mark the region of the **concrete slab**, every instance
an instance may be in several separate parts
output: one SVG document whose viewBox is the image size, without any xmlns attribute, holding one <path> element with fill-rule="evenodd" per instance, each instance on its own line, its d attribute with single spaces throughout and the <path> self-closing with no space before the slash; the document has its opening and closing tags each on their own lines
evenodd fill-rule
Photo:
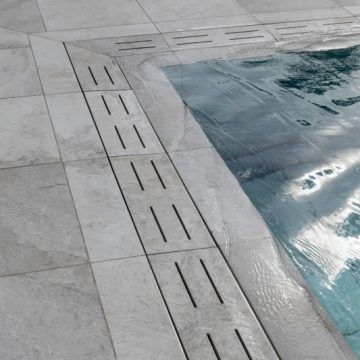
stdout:
<svg viewBox="0 0 360 360">
<path fill-rule="evenodd" d="M 0 112 L 2 115 L 2 120 L 0 126 L 0 168 L 12 167 L 53 162 L 59 162 L 60 158 L 55 138 L 43 96 L 34 96 L 32 97 L 24 97 L 18 98 L 0 99 Z"/>
<path fill-rule="evenodd" d="M 1 341 L 0 346 L 0 357 L 4 359 L 16 359 L 25 358 L 31 360 L 46 360 L 50 358 L 55 360 L 75 358 L 79 360 L 93 359 L 98 360 L 115 360 L 110 338 L 108 333 L 91 271 L 89 266 L 78 266 L 69 268 L 45 271 L 23 275 L 0 278 L 0 307 L 7 310 L 0 313 L 0 320 L 3 325 L 0 330 Z"/>
<path fill-rule="evenodd" d="M 71 93 L 69 94 L 46 95 L 46 100 L 61 154 L 62 160 L 67 161 L 105 157 L 105 152 L 82 93 Z"/>
<path fill-rule="evenodd" d="M 29 43 L 27 34 L 22 32 L 12 30 L 4 28 L 0 28 L 0 49 L 5 48 L 18 48 L 25 47 L 29 46 Z"/>
<path fill-rule="evenodd" d="M 110 156 L 116 156 L 140 154 L 163 153 L 164 151 L 159 141 L 141 107 L 133 91 L 110 91 L 106 92 L 87 92 L 86 96 L 93 115 L 102 139 L 109 155 Z"/>
<path fill-rule="evenodd" d="M 70 187 L 78 214 L 84 237 L 91 261 L 97 261 L 136 256 L 144 254 L 142 248 L 119 190 L 110 168 L 107 159 L 97 159 L 93 160 L 71 162 L 66 164 L 66 171 L 69 181 Z"/>
<path fill-rule="evenodd" d="M 42 94 L 42 90 L 31 49 L 29 48 L 18 48 L 16 49 L 4 49 L 0 50 L 0 76 L 2 80 L 0 87 L 0 98 L 23 96 L 38 95 Z"/>
<path fill-rule="evenodd" d="M 136 258 L 93 264 L 96 281 L 99 288 L 100 296 L 104 306 L 105 314 L 109 320 L 109 325 L 118 359 L 139 360 L 166 360 L 171 359 L 180 360 L 185 358 L 168 314 L 163 304 L 162 298 L 146 258 L 142 256 Z"/>
<path fill-rule="evenodd" d="M 136 1 L 132 0 L 108 0 L 105 7 L 102 2 L 94 0 L 38 0 L 39 5 L 47 30 L 76 29 L 81 28 L 103 26 L 109 26 L 125 24 L 142 23 L 149 22 L 148 18 Z"/>
<path fill-rule="evenodd" d="M 0 199 L 0 225 L 2 233 L 0 247 L 0 275 L 6 275 L 84 263 L 88 261 L 84 247 L 79 225 L 76 219 L 75 213 L 62 164 L 53 164 L 0 170 L 0 179 L 3 194 Z"/>
</svg>

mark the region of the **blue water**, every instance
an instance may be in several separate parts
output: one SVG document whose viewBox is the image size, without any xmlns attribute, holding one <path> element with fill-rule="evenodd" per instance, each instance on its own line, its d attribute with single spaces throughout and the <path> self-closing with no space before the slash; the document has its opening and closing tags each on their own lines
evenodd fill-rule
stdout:
<svg viewBox="0 0 360 360">
<path fill-rule="evenodd" d="M 360 357 L 360 47 L 346 49 L 312 52 L 281 54 L 248 60 L 210 61 L 192 64 L 164 67 L 164 71 L 215 147 L 265 220 L 274 235 L 286 250 L 297 266 L 310 287 L 356 354 Z"/>
</svg>

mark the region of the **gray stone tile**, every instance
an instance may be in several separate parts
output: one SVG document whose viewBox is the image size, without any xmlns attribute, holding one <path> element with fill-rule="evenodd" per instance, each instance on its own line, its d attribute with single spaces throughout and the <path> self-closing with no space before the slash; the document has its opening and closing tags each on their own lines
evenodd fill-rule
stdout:
<svg viewBox="0 0 360 360">
<path fill-rule="evenodd" d="M 145 257 L 139 257 L 130 259 L 93 264 L 94 272 L 115 348 L 118 359 L 137 360 L 152 360 L 185 359 L 169 317 L 149 265 Z"/>
<path fill-rule="evenodd" d="M 21 96 L 38 95 L 42 94 L 42 91 L 31 49 L 29 48 L 19 48 L 17 49 L 4 49 L 0 50 L 0 76 L 1 80 L 0 89 L 0 98 Z"/>
<path fill-rule="evenodd" d="M 69 94 L 47 95 L 46 99 L 63 161 L 70 161 L 82 159 L 87 159 L 105 157 L 105 152 L 82 93 L 73 93 Z"/>
<path fill-rule="evenodd" d="M 74 41 L 111 38 L 123 36 L 129 36 L 149 34 L 154 34 L 159 32 L 153 23 L 144 23 L 142 24 L 135 24 L 112 26 L 80 29 L 70 30 L 66 30 L 43 32 L 35 34 L 53 40 L 69 42 Z"/>
<path fill-rule="evenodd" d="M 253 359 L 279 359 L 253 313 L 230 270 L 217 248 L 164 254 L 149 256 L 161 289 L 190 358 L 197 359 L 214 358 L 215 352 L 212 348 L 208 336 L 209 334 L 216 347 L 221 359 L 248 359 L 245 349 L 250 353 Z M 245 345 L 243 346 L 236 333 L 235 329 L 238 331 Z"/>
<path fill-rule="evenodd" d="M 84 263 L 87 259 L 79 226 L 67 184 L 62 164 L 52 164 L 0 170 L 0 180 L 2 191 L 0 199 L 0 226 L 1 230 L 0 253 L 0 274 L 4 275 L 62 266 Z"/>
<path fill-rule="evenodd" d="M 173 0 L 164 0 L 160 2 L 159 1 L 155 2 L 150 0 L 139 0 L 139 2 L 153 21 L 163 21 L 206 17 L 227 16 L 246 14 L 246 10 L 242 8 L 236 0 L 227 0 L 223 1 L 213 0 L 186 0 L 181 2 Z"/>
<path fill-rule="evenodd" d="M 145 248 L 148 253 L 166 252 L 215 246 L 212 239 L 181 182 L 175 170 L 166 155 L 127 156 L 111 159 L 118 179 L 132 214 Z"/>
<path fill-rule="evenodd" d="M 3 325 L 0 330 L 0 359 L 54 360 L 74 359 L 81 360 L 116 360 L 101 309 L 96 289 L 89 266 L 78 266 L 70 268 L 46 271 L 9 277 L 0 278 L 0 309 L 0 320 Z"/>
<path fill-rule="evenodd" d="M 60 161 L 60 158 L 54 134 L 52 128 L 45 101 L 42 96 L 35 96 L 33 97 L 28 97 L 4 99 L 0 99 L 0 111 L 2 118 L 0 125 L 0 168 L 20 166 L 25 165 L 46 163 Z"/>
<path fill-rule="evenodd" d="M 12 48 L 25 47 L 29 46 L 29 43 L 27 34 L 22 32 L 12 30 L 0 27 L 0 49 L 5 48 Z"/>
<path fill-rule="evenodd" d="M 38 0 L 41 11 L 47 30 L 73 29 L 80 28 L 104 26 L 109 26 L 125 24 L 144 23 L 149 21 L 146 15 L 136 1 L 132 0 L 107 0 L 106 7 L 101 1 L 91 0 Z"/>
<path fill-rule="evenodd" d="M 183 20 L 163 21 L 157 21 L 156 24 L 157 27 L 161 33 L 173 32 L 177 31 L 196 30 L 214 28 L 224 27 L 231 26 L 238 26 L 253 25 L 259 23 L 253 16 L 249 15 L 238 15 L 236 16 L 210 17 L 210 18 L 187 19 Z"/>
<path fill-rule="evenodd" d="M 0 4 L 0 26 L 7 27 L 25 32 L 35 32 L 44 31 L 45 29 L 38 6 L 36 0 L 2 0 Z"/>
<path fill-rule="evenodd" d="M 179 64 L 179 61 L 175 55 L 170 53 L 163 53 L 165 54 L 140 55 L 117 58 L 120 65 L 136 94 L 148 117 L 167 150 L 170 152 L 179 149 L 197 148 L 207 146 L 209 146 L 209 142 L 190 112 L 184 104 L 170 83 L 161 69 L 162 66 Z"/>
<path fill-rule="evenodd" d="M 30 36 L 31 44 L 39 72 L 43 88 L 45 94 L 51 94 L 71 92 L 78 92 L 80 89 L 69 59 L 64 46 L 62 43 L 46 39 L 36 36 Z"/>
<path fill-rule="evenodd" d="M 360 6 L 356 4 L 358 4 L 358 3 L 357 1 L 355 5 L 355 2 L 353 5 L 355 6 L 346 6 L 345 9 L 351 14 L 356 15 L 354 16 L 359 16 L 360 14 Z"/>
<path fill-rule="evenodd" d="M 90 51 L 89 50 L 68 44 L 67 46 L 72 62 L 81 85 L 84 91 L 109 90 L 118 90 L 129 89 L 129 86 L 125 78 L 115 60 L 108 56 Z"/>
<path fill-rule="evenodd" d="M 86 96 L 105 146 L 110 156 L 117 156 L 139 154 L 164 153 L 164 151 L 156 135 L 138 101 L 133 91 L 129 90 L 127 91 L 87 92 Z"/>
<path fill-rule="evenodd" d="M 66 171 L 77 211 L 91 261 L 97 261 L 135 256 L 144 254 L 142 248 L 114 177 L 112 173 L 107 159 L 95 159 L 97 160 L 78 161 L 66 164 Z"/>
</svg>

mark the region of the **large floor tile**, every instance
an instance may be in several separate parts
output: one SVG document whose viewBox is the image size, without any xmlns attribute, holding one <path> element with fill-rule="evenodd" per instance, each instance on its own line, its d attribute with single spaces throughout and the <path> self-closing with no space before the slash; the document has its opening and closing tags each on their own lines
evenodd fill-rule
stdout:
<svg viewBox="0 0 360 360">
<path fill-rule="evenodd" d="M 12 48 L 25 47 L 29 45 L 28 37 L 27 34 L 17 31 L 11 30 L 4 28 L 0 28 L 0 48 Z"/>
<path fill-rule="evenodd" d="M 87 259 L 79 226 L 62 165 L 58 164 L 52 164 L 0 170 L 0 179 L 2 194 L 0 198 L 0 227 L 1 231 L 0 246 L 0 275 L 19 273 L 74 264 L 85 263 Z"/>
<path fill-rule="evenodd" d="M 0 278 L 0 321 L 2 325 L 0 329 L 0 358 L 6 360 L 24 359 L 31 360 L 115 360 L 113 351 L 90 268 L 86 265 L 64 269 L 52 270 L 29 274 Z"/>
<path fill-rule="evenodd" d="M 42 90 L 32 53 L 30 48 L 21 48 L 17 49 L 4 49 L 0 50 L 0 76 L 1 80 L 0 87 L 0 98 L 14 97 L 19 96 L 38 95 L 42 94 Z"/>
<path fill-rule="evenodd" d="M 137 360 L 186 360 L 179 343 L 152 273 L 145 256 L 136 258 L 109 262 L 99 263 L 93 265 L 95 277 L 109 326 L 118 359 Z"/>
<path fill-rule="evenodd" d="M 38 6 L 36 0 L 1 0 L 0 5 L 0 26 L 8 27 L 14 29 L 26 32 L 37 32 L 45 30 L 44 26 Z"/>
<path fill-rule="evenodd" d="M 236 0 L 187 0 L 183 1 L 169 0 L 158 1 L 148 0 L 139 0 L 139 2 L 153 21 L 160 21 L 186 19 L 208 17 L 224 16 L 239 15 L 247 12 L 243 9 Z"/>
<path fill-rule="evenodd" d="M 68 177 L 70 186 L 78 213 L 84 237 L 89 252 L 90 260 L 95 261 L 135 256 L 144 254 L 142 248 L 114 177 L 112 173 L 107 159 L 95 159 L 97 160 L 79 161 L 66 164 L 66 170 Z"/>
<path fill-rule="evenodd" d="M 46 99 L 56 135 L 63 161 L 70 161 L 82 159 L 87 159 L 104 157 L 105 153 L 102 144 L 83 96 L 81 93 L 71 93 L 69 94 L 46 95 Z"/>
<path fill-rule="evenodd" d="M 105 2 L 94 0 L 38 0 L 40 8 L 47 30 L 53 30 L 92 27 L 139 23 L 149 22 L 148 18 L 141 8 L 135 0 L 108 0 Z"/>
<path fill-rule="evenodd" d="M 0 99 L 0 112 L 1 116 L 0 129 L 0 168 L 13 167 L 34 164 L 46 163 L 59 161 L 59 153 L 44 99 L 42 96 L 31 97 Z"/>
</svg>

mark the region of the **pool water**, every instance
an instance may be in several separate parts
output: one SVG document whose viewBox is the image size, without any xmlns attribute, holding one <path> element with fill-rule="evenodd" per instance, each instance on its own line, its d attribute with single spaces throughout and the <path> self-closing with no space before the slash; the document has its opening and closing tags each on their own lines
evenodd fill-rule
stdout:
<svg viewBox="0 0 360 360">
<path fill-rule="evenodd" d="M 281 243 L 300 271 L 310 287 L 356 354 L 360 357 L 360 47 L 327 51 L 277 54 L 268 57 L 243 60 L 229 60 L 209 61 L 186 65 L 169 66 L 162 69 L 185 103 L 190 109 L 208 137 L 264 219 L 277 240 Z"/>
</svg>

